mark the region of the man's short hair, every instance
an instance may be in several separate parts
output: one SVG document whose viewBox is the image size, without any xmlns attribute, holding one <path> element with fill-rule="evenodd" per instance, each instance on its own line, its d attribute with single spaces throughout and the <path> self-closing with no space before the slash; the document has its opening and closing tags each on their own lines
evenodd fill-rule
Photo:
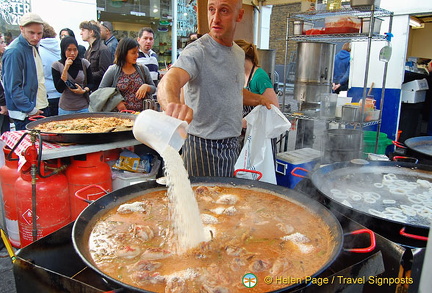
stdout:
<svg viewBox="0 0 432 293">
<path fill-rule="evenodd" d="M 44 23 L 43 35 L 42 37 L 43 39 L 48 38 L 55 38 L 57 34 L 52 26 L 45 22 Z"/>
<path fill-rule="evenodd" d="M 152 28 L 148 27 L 143 27 L 139 32 L 138 37 L 141 38 L 144 31 L 148 32 L 153 34 L 154 37 L 154 32 Z"/>
<path fill-rule="evenodd" d="M 93 31 L 94 35 L 95 38 L 98 39 L 100 38 L 100 29 L 99 25 L 96 21 L 92 20 L 88 21 L 85 21 L 81 22 L 79 28 L 81 29 L 85 29 Z"/>
</svg>

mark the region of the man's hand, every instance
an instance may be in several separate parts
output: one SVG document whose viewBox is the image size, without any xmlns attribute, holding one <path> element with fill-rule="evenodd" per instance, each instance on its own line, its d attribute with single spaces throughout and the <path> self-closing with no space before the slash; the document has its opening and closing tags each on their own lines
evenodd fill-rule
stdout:
<svg viewBox="0 0 432 293">
<path fill-rule="evenodd" d="M 191 108 L 184 104 L 174 103 L 172 102 L 167 104 L 167 106 L 164 113 L 175 118 L 186 121 L 188 124 L 192 121 L 193 117 L 193 111 Z"/>
<path fill-rule="evenodd" d="M 332 90 L 334 91 L 338 89 L 338 88 L 342 85 L 333 83 L 332 86 Z"/>
<path fill-rule="evenodd" d="M 36 114 L 32 115 L 29 115 L 29 119 L 31 117 L 43 115 L 41 114 L 45 113 L 41 110 L 37 110 Z"/>
<path fill-rule="evenodd" d="M 7 115 L 8 113 L 8 111 L 7 106 L 0 106 L 0 114 L 3 115 Z"/>
<path fill-rule="evenodd" d="M 272 100 L 266 97 L 261 95 L 260 103 L 258 104 L 266 106 L 267 109 L 271 109 L 271 106 L 272 104 L 276 106 L 277 108 L 278 106 L 279 105 L 275 105 Z"/>
<path fill-rule="evenodd" d="M 262 105 L 266 106 L 267 109 L 271 109 L 272 104 L 279 108 L 277 97 L 272 88 L 271 91 L 273 92 L 274 96 L 273 98 L 265 92 L 263 95 L 256 94 L 246 89 L 243 89 L 243 104 L 246 106 L 255 106 Z"/>
</svg>

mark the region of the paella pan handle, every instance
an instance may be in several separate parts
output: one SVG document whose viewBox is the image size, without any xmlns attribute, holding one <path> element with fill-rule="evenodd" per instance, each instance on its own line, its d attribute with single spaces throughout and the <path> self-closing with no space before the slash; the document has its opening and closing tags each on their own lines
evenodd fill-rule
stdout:
<svg viewBox="0 0 432 293">
<path fill-rule="evenodd" d="M 395 145 L 397 147 L 405 149 L 407 148 L 403 143 L 396 141 L 392 141 L 393 145 Z"/>
<path fill-rule="evenodd" d="M 391 159 L 394 161 L 401 162 L 407 162 L 416 164 L 418 163 L 418 159 L 413 157 L 399 156 L 395 156 Z"/>
<path fill-rule="evenodd" d="M 75 192 L 75 197 L 76 197 L 81 200 L 89 204 L 90 204 L 94 201 L 83 197 L 79 194 L 89 189 L 94 188 L 100 189 L 102 191 L 106 194 L 110 193 L 109 192 L 99 185 L 95 184 L 90 184 L 92 185 L 89 185 L 80 189 Z"/>
<path fill-rule="evenodd" d="M 347 233 L 345 233 L 344 236 L 351 235 L 363 234 L 365 233 L 369 234 L 370 238 L 370 246 L 365 248 L 357 248 L 345 249 L 344 247 L 344 250 L 348 252 L 361 253 L 368 253 L 372 251 L 376 248 L 376 240 L 375 235 L 373 231 L 368 229 L 360 229 Z"/>
<path fill-rule="evenodd" d="M 296 176 L 294 177 L 307 178 L 305 177 L 307 176 L 296 173 L 296 171 L 300 170 L 305 172 L 307 173 L 310 171 L 306 169 L 301 167 L 296 167 L 291 171 L 291 175 Z"/>
<path fill-rule="evenodd" d="M 255 180 L 260 180 L 262 177 L 263 176 L 261 172 L 255 170 L 241 169 L 236 169 L 234 172 L 234 177 L 236 176 L 238 172 L 246 172 L 253 173 L 258 175 L 258 178 Z"/>
<path fill-rule="evenodd" d="M 428 241 L 428 237 L 412 234 L 406 233 L 405 231 L 405 227 L 403 227 L 400 231 L 400 235 L 404 236 L 405 237 L 415 239 L 417 240 Z"/>
<path fill-rule="evenodd" d="M 137 112 L 133 110 L 129 110 L 125 109 L 126 110 L 121 110 L 120 113 L 129 113 L 134 114 Z"/>
<path fill-rule="evenodd" d="M 35 116 L 30 116 L 29 119 L 31 121 L 38 121 L 36 120 L 46 118 L 45 116 L 41 115 L 33 115 Z"/>
</svg>

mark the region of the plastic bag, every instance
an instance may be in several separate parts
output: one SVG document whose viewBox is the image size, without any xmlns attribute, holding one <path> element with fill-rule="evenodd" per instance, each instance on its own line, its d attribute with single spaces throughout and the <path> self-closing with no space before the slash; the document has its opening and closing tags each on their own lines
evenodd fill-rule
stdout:
<svg viewBox="0 0 432 293">
<path fill-rule="evenodd" d="M 275 163 L 272 148 L 271 139 L 277 137 L 290 129 L 291 124 L 278 108 L 274 106 L 269 110 L 264 106 L 260 105 L 255 107 L 245 118 L 247 122 L 247 128 L 245 138 L 245 142 L 235 166 L 235 170 L 242 169 L 252 170 L 261 172 L 263 176 L 260 181 L 276 184 Z M 258 175 L 247 172 L 238 172 L 236 177 L 255 180 Z"/>
</svg>

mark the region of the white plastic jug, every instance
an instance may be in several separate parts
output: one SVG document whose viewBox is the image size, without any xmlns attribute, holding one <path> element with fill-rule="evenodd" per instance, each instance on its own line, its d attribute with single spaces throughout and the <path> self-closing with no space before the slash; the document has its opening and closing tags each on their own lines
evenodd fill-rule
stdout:
<svg viewBox="0 0 432 293">
<path fill-rule="evenodd" d="M 133 133 L 136 139 L 150 147 L 161 154 L 168 145 L 179 151 L 182 147 L 187 136 L 187 129 L 188 125 L 187 122 L 174 118 L 163 113 L 148 109 L 140 113 L 135 120 L 133 128 Z"/>
</svg>

